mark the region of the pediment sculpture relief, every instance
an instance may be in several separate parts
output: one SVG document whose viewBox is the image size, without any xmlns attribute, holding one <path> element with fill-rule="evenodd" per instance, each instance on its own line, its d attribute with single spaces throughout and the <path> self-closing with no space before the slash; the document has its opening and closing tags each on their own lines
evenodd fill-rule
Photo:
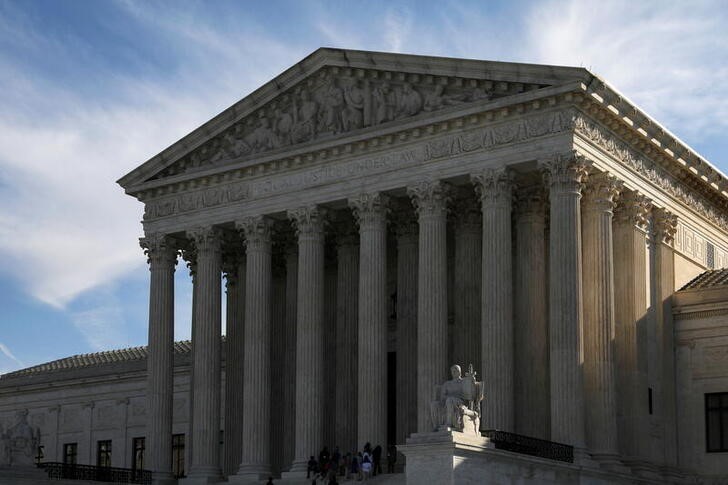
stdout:
<svg viewBox="0 0 728 485">
<path fill-rule="evenodd" d="M 430 406 L 433 429 L 438 430 L 448 429 L 473 435 L 480 436 L 480 420 L 481 410 L 480 405 L 483 398 L 483 383 L 476 381 L 476 374 L 471 363 L 464 377 L 459 365 L 453 365 L 450 369 L 452 378 L 441 385 L 435 386 L 435 397 Z"/>
<path fill-rule="evenodd" d="M 160 178 L 242 158 L 282 147 L 318 140 L 370 126 L 378 125 L 453 106 L 515 94 L 525 89 L 524 84 L 496 83 L 479 80 L 390 73 L 369 73 L 360 70 L 355 72 L 323 70 L 320 74 L 306 80 L 196 149 L 155 177 Z"/>
</svg>

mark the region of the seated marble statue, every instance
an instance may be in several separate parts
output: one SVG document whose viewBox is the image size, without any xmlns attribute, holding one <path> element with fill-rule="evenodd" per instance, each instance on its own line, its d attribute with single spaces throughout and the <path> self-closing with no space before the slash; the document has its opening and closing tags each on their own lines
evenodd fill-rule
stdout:
<svg viewBox="0 0 728 485">
<path fill-rule="evenodd" d="M 435 400 L 431 402 L 431 417 L 434 430 L 447 429 L 479 435 L 480 417 L 480 403 L 483 398 L 483 387 L 481 382 L 476 382 L 475 375 L 471 364 L 463 379 L 460 365 L 454 365 L 450 368 L 452 379 L 439 386 L 435 386 Z"/>
</svg>

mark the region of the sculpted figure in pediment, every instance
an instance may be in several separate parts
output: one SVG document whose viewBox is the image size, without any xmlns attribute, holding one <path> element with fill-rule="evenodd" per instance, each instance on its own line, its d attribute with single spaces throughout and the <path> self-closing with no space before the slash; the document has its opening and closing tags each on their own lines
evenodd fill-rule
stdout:
<svg viewBox="0 0 728 485">
<path fill-rule="evenodd" d="M 318 103 L 311 99 L 310 93 L 306 90 L 300 91 L 300 106 L 297 107 L 294 99 L 292 110 L 294 114 L 294 127 L 292 133 L 292 139 L 294 143 L 303 142 L 311 140 L 316 136 L 316 123 L 318 111 Z"/>
<path fill-rule="evenodd" d="M 344 97 L 346 102 L 346 106 L 342 114 L 342 122 L 344 131 L 360 128 L 364 123 L 364 112 L 367 111 L 366 106 L 370 97 L 369 94 L 369 85 L 366 81 L 363 85 L 361 80 L 355 80 L 344 92 Z"/>
<path fill-rule="evenodd" d="M 276 108 L 274 111 L 275 119 L 274 127 L 279 141 L 283 146 L 289 145 L 293 143 L 293 133 L 295 122 L 294 118 L 295 114 L 295 107 L 290 110 L 285 111 L 280 108 Z"/>
<path fill-rule="evenodd" d="M 330 78 L 321 93 L 321 107 L 319 123 L 319 132 L 323 132 L 338 133 L 342 131 L 342 114 L 345 102 L 343 90 L 339 87 L 335 78 Z"/>
<path fill-rule="evenodd" d="M 445 87 L 440 84 L 435 86 L 434 90 L 424 96 L 424 101 L 423 110 L 428 112 L 438 110 L 448 106 L 462 104 L 465 102 L 462 95 L 448 95 L 444 94 Z"/>
<path fill-rule="evenodd" d="M 422 97 L 410 83 L 404 83 L 400 94 L 397 113 L 397 118 L 401 118 L 416 115 L 421 111 L 423 103 Z"/>
<path fill-rule="evenodd" d="M 259 116 L 258 126 L 253 131 L 246 139 L 247 144 L 250 146 L 253 153 L 257 153 L 280 146 L 279 141 L 275 133 L 271 127 L 269 119 L 261 112 Z"/>
<path fill-rule="evenodd" d="M 375 124 L 377 124 L 393 120 L 395 111 L 397 104 L 397 97 L 395 92 L 390 87 L 389 83 L 385 82 L 375 89 L 373 94 L 375 107 Z"/>
</svg>

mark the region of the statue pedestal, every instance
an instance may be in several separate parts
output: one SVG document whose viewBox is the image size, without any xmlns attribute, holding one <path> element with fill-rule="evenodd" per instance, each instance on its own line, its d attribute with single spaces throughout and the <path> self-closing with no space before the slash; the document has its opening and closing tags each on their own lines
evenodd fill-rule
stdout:
<svg viewBox="0 0 728 485">
<path fill-rule="evenodd" d="M 397 447 L 406 457 L 405 475 L 407 485 L 419 485 L 425 483 L 434 483 L 445 485 L 473 485 L 486 483 L 494 485 L 519 483 L 548 484 L 582 484 L 597 485 L 620 484 L 663 484 L 667 481 L 650 478 L 639 477 L 627 470 L 606 470 L 589 460 L 578 460 L 574 463 L 565 462 L 498 449 L 494 445 L 488 438 L 446 429 L 429 433 L 416 433 L 410 436 L 405 445 Z"/>
<path fill-rule="evenodd" d="M 0 484 L 6 485 L 26 485 L 50 482 L 47 472 L 34 466 L 15 466 L 11 467 L 0 467 Z"/>
</svg>

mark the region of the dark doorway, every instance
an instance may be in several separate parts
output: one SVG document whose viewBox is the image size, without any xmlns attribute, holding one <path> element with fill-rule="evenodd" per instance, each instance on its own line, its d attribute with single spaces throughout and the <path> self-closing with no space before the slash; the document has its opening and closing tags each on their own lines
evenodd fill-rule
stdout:
<svg viewBox="0 0 728 485">
<path fill-rule="evenodd" d="M 396 367 L 396 352 L 388 352 L 387 357 L 387 444 L 395 443 L 396 437 L 396 424 L 397 420 L 396 411 L 396 381 L 397 372 Z"/>
</svg>

